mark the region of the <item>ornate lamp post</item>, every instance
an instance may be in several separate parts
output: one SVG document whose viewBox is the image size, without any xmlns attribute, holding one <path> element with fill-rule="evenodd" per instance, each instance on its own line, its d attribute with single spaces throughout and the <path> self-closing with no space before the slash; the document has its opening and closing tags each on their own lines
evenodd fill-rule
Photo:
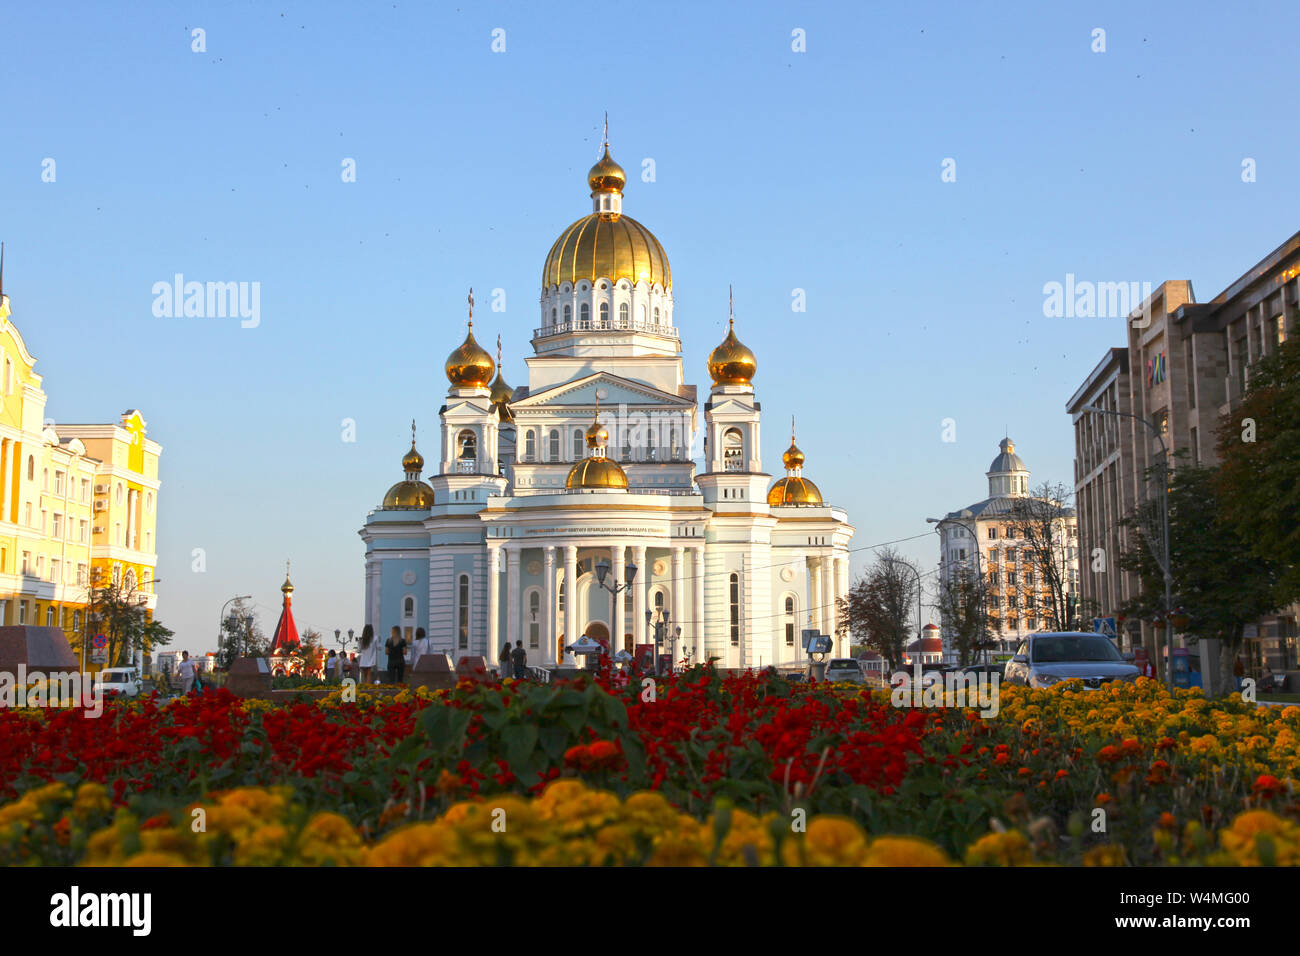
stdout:
<svg viewBox="0 0 1300 956">
<path fill-rule="evenodd" d="M 250 600 L 252 595 L 244 595 L 242 596 L 236 596 L 226 601 L 221 610 L 219 617 L 218 650 L 218 660 L 224 661 L 224 638 L 227 624 L 226 617 L 226 610 L 232 602 L 243 600 Z M 232 626 L 231 631 L 235 632 Z"/>
<path fill-rule="evenodd" d="M 598 585 L 611 593 L 611 629 L 608 652 L 611 656 L 614 652 L 615 635 L 623 629 L 622 615 L 618 611 L 618 594 L 633 588 L 638 569 L 635 563 L 629 561 L 624 570 L 626 580 L 622 583 L 609 581 L 611 568 L 608 561 L 603 558 L 596 565 L 595 569 Z"/>
</svg>

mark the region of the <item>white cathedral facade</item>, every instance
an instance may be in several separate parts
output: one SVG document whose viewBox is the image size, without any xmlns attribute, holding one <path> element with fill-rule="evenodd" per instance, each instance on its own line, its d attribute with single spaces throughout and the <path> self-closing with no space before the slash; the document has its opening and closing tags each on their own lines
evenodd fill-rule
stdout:
<svg viewBox="0 0 1300 956">
<path fill-rule="evenodd" d="M 588 174 L 594 211 L 565 229 L 547 255 L 526 386 L 510 388 L 494 358 L 473 339 L 472 300 L 468 335 L 445 363 L 450 386 L 439 414 L 440 455 L 428 475 L 414 441 L 402 461 L 403 477 L 365 521 L 365 614 L 381 641 L 397 625 L 409 638 L 419 626 L 454 660 L 479 654 L 495 665 L 502 645 L 522 641 L 531 665 L 573 664 L 568 648 L 581 636 L 639 655 L 654 645 L 678 662 L 716 660 L 719 667 L 748 668 L 803 662 L 802 630 L 835 631 L 835 599 L 848 594 L 851 527 L 843 510 L 826 503 L 802 470 L 805 455 L 793 443 L 782 457 L 784 478 L 764 472 L 753 353 L 737 339 L 733 326 L 709 359 L 710 391 L 703 405 L 703 468 L 691 459 L 692 438 L 701 424 L 696 387 L 686 383 L 667 256 L 652 232 L 622 212 L 625 173 L 606 153 Z M 847 656 L 846 637 L 835 640 L 836 655 Z"/>
</svg>

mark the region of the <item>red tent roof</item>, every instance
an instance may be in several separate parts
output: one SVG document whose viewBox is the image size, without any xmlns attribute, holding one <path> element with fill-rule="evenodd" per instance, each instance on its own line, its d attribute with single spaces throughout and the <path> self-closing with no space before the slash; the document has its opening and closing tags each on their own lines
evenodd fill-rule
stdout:
<svg viewBox="0 0 1300 956">
<path fill-rule="evenodd" d="M 286 580 L 281 589 L 284 596 L 282 612 L 276 627 L 271 644 L 270 651 L 271 656 L 280 653 L 287 654 L 300 645 L 300 640 L 292 612 L 291 606 L 293 587 L 287 576 Z"/>
</svg>

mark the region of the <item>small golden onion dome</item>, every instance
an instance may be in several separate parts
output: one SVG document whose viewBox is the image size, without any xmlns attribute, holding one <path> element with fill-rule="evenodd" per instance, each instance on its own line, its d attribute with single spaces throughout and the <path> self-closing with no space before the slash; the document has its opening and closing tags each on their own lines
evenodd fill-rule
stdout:
<svg viewBox="0 0 1300 956">
<path fill-rule="evenodd" d="M 462 387 L 488 387 L 496 370 L 494 362 L 490 354 L 479 345 L 474 338 L 471 321 L 466 338 L 462 344 L 448 356 L 445 365 L 446 375 L 453 386 Z"/>
<path fill-rule="evenodd" d="M 403 480 L 392 486 L 384 496 L 382 508 L 387 509 L 426 509 L 432 506 L 434 498 L 433 489 L 426 483 L 422 481 Z"/>
<path fill-rule="evenodd" d="M 767 498 L 768 505 L 773 507 L 798 505 L 822 505 L 823 501 L 820 491 L 813 482 L 800 476 L 787 476 L 777 480 L 769 491 Z"/>
<path fill-rule="evenodd" d="M 287 574 L 285 581 L 281 588 L 282 593 L 288 595 L 293 593 L 295 589 L 291 582 Z"/>
<path fill-rule="evenodd" d="M 729 330 L 725 339 L 710 354 L 708 361 L 708 371 L 715 385 L 751 385 L 757 366 L 755 354 L 737 338 L 734 332 L 734 319 L 729 321 Z"/>
<path fill-rule="evenodd" d="M 513 395 L 513 388 L 506 383 L 498 366 L 497 376 L 491 385 L 491 401 L 496 409 L 502 422 L 514 422 L 514 417 L 509 407 L 509 403 Z"/>
<path fill-rule="evenodd" d="M 610 155 L 608 142 L 604 147 L 604 155 L 590 170 L 588 174 L 588 183 L 592 192 L 605 191 L 614 191 L 621 192 L 626 184 L 626 174 L 622 167 L 614 161 Z"/>
<path fill-rule="evenodd" d="M 555 288 L 566 282 L 575 286 L 582 281 L 594 282 L 603 278 L 615 282 L 624 278 L 633 283 L 643 282 L 671 290 L 671 269 L 664 249 L 652 232 L 633 218 L 623 215 L 613 218 L 593 213 L 569 225 L 556 240 L 548 254 L 543 271 L 543 290 Z"/>
<path fill-rule="evenodd" d="M 424 458 L 416 449 L 414 441 L 410 450 L 402 457 L 402 468 L 404 472 L 422 472 L 424 467 Z"/>
<path fill-rule="evenodd" d="M 566 489 L 591 488 L 628 489 L 628 481 L 625 473 L 618 463 L 605 457 L 589 457 L 578 462 L 572 467 L 566 480 Z"/>
<path fill-rule="evenodd" d="M 804 454 L 792 440 L 791 446 L 783 453 L 782 460 L 787 470 L 793 470 L 802 468 L 805 460 Z"/>
<path fill-rule="evenodd" d="M 592 423 L 586 430 L 585 434 L 587 447 L 591 448 L 606 447 L 609 435 L 607 428 L 597 420 Z"/>
</svg>

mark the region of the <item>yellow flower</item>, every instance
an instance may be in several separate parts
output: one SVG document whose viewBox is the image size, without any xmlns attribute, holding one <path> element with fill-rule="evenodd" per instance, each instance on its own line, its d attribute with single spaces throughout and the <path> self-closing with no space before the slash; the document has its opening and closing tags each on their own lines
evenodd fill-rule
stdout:
<svg viewBox="0 0 1300 956">
<path fill-rule="evenodd" d="M 782 861 L 789 866 L 861 866 L 868 855 L 868 841 L 862 828 L 852 820 L 840 817 L 825 816 L 812 818 L 805 834 L 793 834 L 782 843 Z"/>
<path fill-rule="evenodd" d="M 1125 853 L 1123 847 L 1112 844 L 1106 844 L 1092 848 L 1083 854 L 1083 865 L 1089 867 L 1117 867 L 1125 865 Z"/>
<path fill-rule="evenodd" d="M 1242 866 L 1268 865 L 1300 865 L 1300 826 L 1265 810 L 1252 810 L 1239 815 L 1228 829 L 1220 832 L 1219 839 L 1222 846 Z"/>
<path fill-rule="evenodd" d="M 159 867 L 185 867 L 191 865 L 186 859 L 176 854 L 161 852 L 154 852 L 144 851 L 133 855 L 122 862 L 121 866 L 128 867 L 161 868 Z"/>
<path fill-rule="evenodd" d="M 1010 866 L 1023 865 L 1032 861 L 1032 854 L 1029 841 L 1026 836 L 1017 830 L 1012 830 L 1002 833 L 988 833 L 966 849 L 965 864 L 973 866 L 981 865 Z"/>
<path fill-rule="evenodd" d="M 882 837 L 872 841 L 862 865 L 867 866 L 895 867 L 912 866 L 926 867 L 949 866 L 952 862 L 941 849 L 929 841 L 912 837 Z"/>
</svg>

